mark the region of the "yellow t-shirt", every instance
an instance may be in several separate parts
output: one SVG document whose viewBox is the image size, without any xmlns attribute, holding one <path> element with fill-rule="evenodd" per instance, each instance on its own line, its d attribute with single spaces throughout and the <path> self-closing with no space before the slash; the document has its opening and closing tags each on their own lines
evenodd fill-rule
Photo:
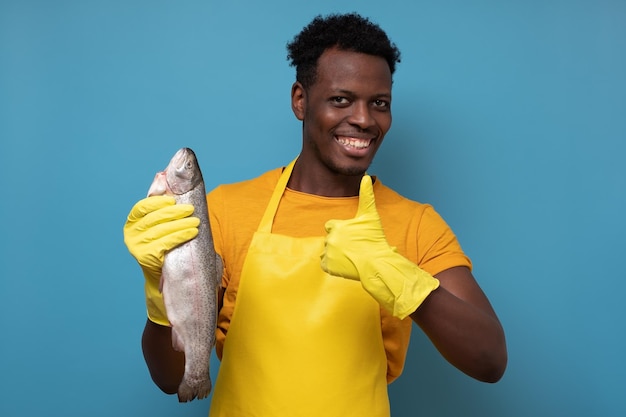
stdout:
<svg viewBox="0 0 626 417">
<path fill-rule="evenodd" d="M 240 276 L 249 245 L 268 203 L 282 170 L 274 169 L 254 179 L 238 183 L 219 186 L 208 194 L 207 198 L 216 251 L 221 255 L 224 262 L 224 273 L 222 281 L 225 292 L 218 320 L 216 352 L 221 359 L 224 343 L 234 309 Z M 463 252 L 455 236 L 449 227 L 430 205 L 418 203 L 405 198 L 376 180 L 374 184 L 376 203 L 388 242 L 404 256 L 417 264 L 432 275 L 456 266 L 472 267 L 470 260 Z M 274 222 L 272 232 L 295 237 L 325 236 L 324 224 L 331 219 L 348 219 L 355 216 L 358 204 L 358 197 L 331 198 L 307 194 L 287 189 L 282 198 Z M 381 308 L 381 329 L 388 362 L 387 381 L 391 382 L 402 373 L 412 325 L 411 319 L 399 320 Z"/>
</svg>

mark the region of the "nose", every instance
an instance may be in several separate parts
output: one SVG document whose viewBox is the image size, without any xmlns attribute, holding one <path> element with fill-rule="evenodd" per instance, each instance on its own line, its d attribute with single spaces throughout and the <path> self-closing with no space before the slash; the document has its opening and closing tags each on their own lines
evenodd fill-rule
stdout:
<svg viewBox="0 0 626 417">
<path fill-rule="evenodd" d="M 367 129 L 375 124 L 375 120 L 371 113 L 371 109 L 368 103 L 363 101 L 355 101 L 351 107 L 352 110 L 349 116 L 348 121 L 349 123 L 362 129 Z"/>
</svg>

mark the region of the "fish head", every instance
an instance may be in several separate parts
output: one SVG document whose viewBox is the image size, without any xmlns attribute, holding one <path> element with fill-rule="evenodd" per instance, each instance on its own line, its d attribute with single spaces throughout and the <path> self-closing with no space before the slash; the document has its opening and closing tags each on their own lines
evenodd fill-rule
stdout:
<svg viewBox="0 0 626 417">
<path fill-rule="evenodd" d="M 199 184 L 203 182 L 202 174 L 197 161 L 195 153 L 190 148 L 182 148 L 173 156 L 165 171 L 168 190 L 175 194 L 179 195 L 189 192 Z"/>
</svg>

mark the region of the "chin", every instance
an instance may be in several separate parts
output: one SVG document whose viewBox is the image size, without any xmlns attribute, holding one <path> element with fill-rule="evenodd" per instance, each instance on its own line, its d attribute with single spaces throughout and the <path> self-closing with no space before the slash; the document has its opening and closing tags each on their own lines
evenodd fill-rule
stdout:
<svg viewBox="0 0 626 417">
<path fill-rule="evenodd" d="M 360 176 L 364 175 L 369 167 L 369 163 L 365 164 L 345 163 L 346 164 L 336 163 L 330 169 L 337 174 L 347 176 Z"/>
<path fill-rule="evenodd" d="M 367 169 L 368 168 L 354 167 L 350 167 L 344 170 L 343 170 L 342 174 L 348 176 L 362 176 L 366 173 Z"/>
</svg>

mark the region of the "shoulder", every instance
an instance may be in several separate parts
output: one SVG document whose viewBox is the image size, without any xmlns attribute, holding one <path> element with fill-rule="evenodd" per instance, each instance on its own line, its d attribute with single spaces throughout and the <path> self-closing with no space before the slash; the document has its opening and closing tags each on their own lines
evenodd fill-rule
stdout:
<svg viewBox="0 0 626 417">
<path fill-rule="evenodd" d="M 389 223 L 402 224 L 402 228 L 408 225 L 413 228 L 421 234 L 427 232 L 427 234 L 438 233 L 449 230 L 449 227 L 442 217 L 431 204 L 418 202 L 405 197 L 382 183 L 376 180 L 377 184 L 375 187 L 376 205 L 381 217 L 387 217 L 391 222 Z"/>
<path fill-rule="evenodd" d="M 214 196 L 219 196 L 220 198 L 237 196 L 242 194 L 251 193 L 251 192 L 256 194 L 265 192 L 272 191 L 283 169 L 284 168 L 276 168 L 266 172 L 254 178 L 238 182 L 218 185 L 217 187 L 210 191 L 208 195 L 210 199 Z"/>
<path fill-rule="evenodd" d="M 277 168 L 252 179 L 234 183 L 219 185 L 207 194 L 209 217 L 216 250 L 222 257 L 227 268 L 232 268 L 231 259 L 237 259 L 241 248 L 247 248 L 252 235 L 257 228 L 281 172 L 283 168 Z"/>
<path fill-rule="evenodd" d="M 380 181 L 376 181 L 375 188 L 376 204 L 387 236 L 391 244 L 397 247 L 400 252 L 429 272 L 435 274 L 454 266 L 467 266 L 471 268 L 471 261 L 464 253 L 454 233 L 448 224 L 432 205 L 418 202 L 405 197 L 390 188 L 383 185 Z"/>
<path fill-rule="evenodd" d="M 215 239 L 226 239 L 235 235 L 241 234 L 245 235 L 256 230 L 272 194 L 274 188 L 279 178 L 283 168 L 277 168 L 266 172 L 255 178 L 239 182 L 219 185 L 208 193 L 207 200 L 211 225 Z"/>
<path fill-rule="evenodd" d="M 374 189 L 377 209 L 379 213 L 386 232 L 395 235 L 401 236 L 405 239 L 415 239 L 414 235 L 426 226 L 424 223 L 429 223 L 433 221 L 432 216 L 437 216 L 433 207 L 429 204 L 422 203 L 408 198 L 400 194 L 394 190 L 386 186 L 378 179 L 374 185 Z"/>
<path fill-rule="evenodd" d="M 407 215 L 412 218 L 421 216 L 426 211 L 433 210 L 431 205 L 412 200 L 400 194 L 386 185 L 384 185 L 380 179 L 376 178 L 374 189 L 377 209 L 381 214 L 387 212 L 388 212 L 397 216 L 401 214 L 405 219 Z"/>
<path fill-rule="evenodd" d="M 269 199 L 281 173 L 283 168 L 277 168 L 266 172 L 255 178 L 233 183 L 219 185 L 208 193 L 207 198 L 209 206 L 219 210 L 220 207 L 224 209 L 232 209 L 236 207 L 248 208 L 257 207 L 264 207 Z"/>
</svg>

